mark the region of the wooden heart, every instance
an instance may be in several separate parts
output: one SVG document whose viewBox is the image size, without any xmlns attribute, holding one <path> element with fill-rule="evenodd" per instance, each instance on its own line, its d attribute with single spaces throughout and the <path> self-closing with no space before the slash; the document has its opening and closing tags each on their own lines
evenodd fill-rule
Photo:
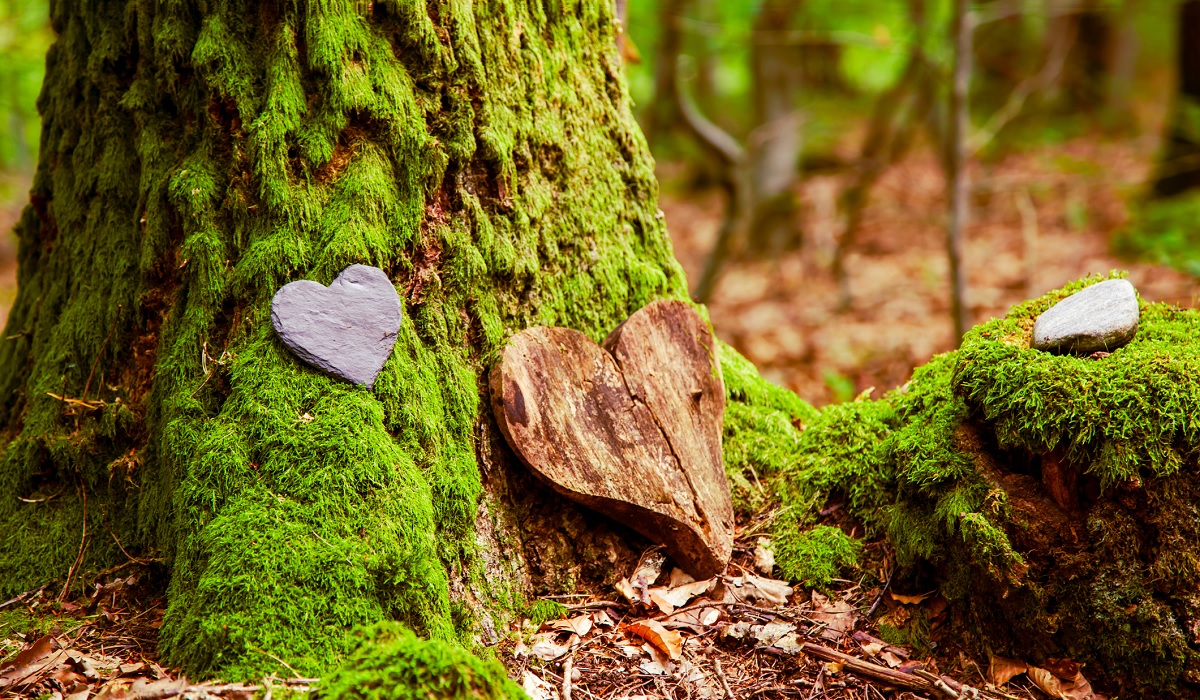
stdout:
<svg viewBox="0 0 1200 700">
<path fill-rule="evenodd" d="M 401 322 L 401 306 L 399 296 L 386 273 L 375 267 L 356 264 L 345 268 L 328 288 L 314 281 L 304 280 L 289 283 L 278 290 L 272 300 L 272 323 L 281 341 L 301 360 L 322 371 L 356 384 L 371 386 L 392 352 Z"/>
<path fill-rule="evenodd" d="M 733 510 L 722 461 L 721 436 L 725 396 L 711 330 L 686 302 L 660 300 L 640 309 L 609 335 L 602 349 L 580 332 L 564 328 L 532 327 L 509 340 L 490 378 L 494 413 L 509 444 L 533 471 L 563 495 L 622 522 L 665 547 L 679 565 L 697 578 L 713 576 L 724 569 L 732 552 Z"/>
</svg>

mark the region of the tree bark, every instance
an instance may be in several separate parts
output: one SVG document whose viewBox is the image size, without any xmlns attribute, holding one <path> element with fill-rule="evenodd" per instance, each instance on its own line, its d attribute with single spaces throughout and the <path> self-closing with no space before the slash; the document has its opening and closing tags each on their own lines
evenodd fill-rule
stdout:
<svg viewBox="0 0 1200 700">
<path fill-rule="evenodd" d="M 165 660 L 194 676 L 253 678 L 284 671 L 277 658 L 303 673 L 319 673 L 354 644 L 349 628 L 385 619 L 399 620 L 426 637 L 489 642 L 536 591 L 607 580 L 641 542 L 627 530 L 572 505 L 536 482 L 508 451 L 487 409 L 487 369 L 508 337 L 530 325 L 562 325 L 600 340 L 633 311 L 656 298 L 686 298 L 686 282 L 670 251 L 648 150 L 633 120 L 615 43 L 612 2 L 454 4 L 436 0 L 338 4 L 231 0 L 222 3 L 64 2 L 51 6 L 55 41 L 39 106 L 44 126 L 36 180 L 19 225 L 19 292 L 0 345 L 0 597 L 77 572 L 66 591 L 73 596 L 129 553 L 163 558 L 169 604 L 159 640 Z M 402 295 L 403 321 L 393 353 L 371 390 L 331 379 L 296 361 L 271 332 L 270 299 L 279 286 L 299 278 L 328 282 L 353 262 L 381 267 Z"/>
</svg>

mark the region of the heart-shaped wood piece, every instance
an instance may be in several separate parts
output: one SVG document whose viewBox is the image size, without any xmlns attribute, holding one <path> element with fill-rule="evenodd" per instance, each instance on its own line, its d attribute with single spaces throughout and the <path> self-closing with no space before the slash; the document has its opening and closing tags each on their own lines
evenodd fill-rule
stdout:
<svg viewBox="0 0 1200 700">
<path fill-rule="evenodd" d="M 279 289 L 272 299 L 272 323 L 282 342 L 303 361 L 322 371 L 353 383 L 371 387 L 393 350 L 401 320 L 401 306 L 399 296 L 386 273 L 375 267 L 357 264 L 345 268 L 328 287 L 309 280 L 292 282 Z"/>
<path fill-rule="evenodd" d="M 679 565 L 697 578 L 713 576 L 724 569 L 732 552 L 733 510 L 722 461 L 721 436 L 725 396 L 711 329 L 687 303 L 661 300 L 642 308 L 611 333 L 601 348 L 580 332 L 564 328 L 532 327 L 512 337 L 490 377 L 494 413 L 511 447 L 535 473 L 563 495 L 622 522 L 665 547 Z"/>
</svg>

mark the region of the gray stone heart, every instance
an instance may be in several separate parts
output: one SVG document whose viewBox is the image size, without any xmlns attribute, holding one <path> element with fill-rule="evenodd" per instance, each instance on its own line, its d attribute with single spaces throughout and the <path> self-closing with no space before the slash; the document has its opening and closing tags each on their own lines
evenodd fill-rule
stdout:
<svg viewBox="0 0 1200 700">
<path fill-rule="evenodd" d="M 386 273 L 376 267 L 354 264 L 342 271 L 329 287 L 307 280 L 292 282 L 279 289 L 272 299 L 272 323 L 282 342 L 303 361 L 322 371 L 355 384 L 371 386 L 392 352 L 401 321 L 400 297 Z"/>
</svg>

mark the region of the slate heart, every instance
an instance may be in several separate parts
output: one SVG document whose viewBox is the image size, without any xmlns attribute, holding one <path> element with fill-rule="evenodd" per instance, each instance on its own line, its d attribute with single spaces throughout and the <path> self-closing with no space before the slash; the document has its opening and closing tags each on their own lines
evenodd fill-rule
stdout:
<svg viewBox="0 0 1200 700">
<path fill-rule="evenodd" d="M 687 303 L 661 300 L 642 308 L 610 334 L 602 348 L 578 331 L 551 327 L 529 328 L 510 339 L 490 377 L 493 411 L 510 446 L 535 473 L 563 495 L 622 522 L 665 547 L 680 566 L 699 579 L 723 571 L 732 552 L 733 510 L 722 462 L 721 437 L 725 395 L 710 328 Z"/>
<path fill-rule="evenodd" d="M 281 341 L 299 358 L 317 369 L 355 384 L 371 387 L 391 353 L 400 328 L 401 308 L 399 296 L 386 273 L 375 267 L 357 264 L 345 268 L 329 287 L 307 280 L 292 282 L 279 289 L 272 299 L 272 323 Z"/>
</svg>

